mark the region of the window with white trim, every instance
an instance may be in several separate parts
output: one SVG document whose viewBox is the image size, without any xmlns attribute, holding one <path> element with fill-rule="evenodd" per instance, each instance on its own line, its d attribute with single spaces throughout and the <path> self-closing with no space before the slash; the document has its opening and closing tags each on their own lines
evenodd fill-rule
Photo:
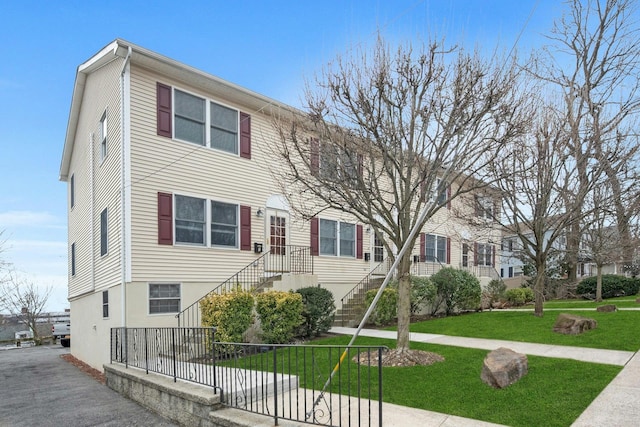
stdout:
<svg viewBox="0 0 640 427">
<path fill-rule="evenodd" d="M 181 244 L 235 248 L 239 248 L 239 205 L 200 198 L 180 195 L 174 195 L 175 208 L 175 242 Z"/>
<path fill-rule="evenodd" d="M 149 284 L 149 314 L 155 314 L 178 313 L 180 312 L 181 298 L 181 293 L 180 284 Z"/>
<path fill-rule="evenodd" d="M 239 123 L 239 111 L 234 109 L 174 88 L 174 138 L 235 154 L 239 153 L 239 139 L 238 135 Z"/>
<path fill-rule="evenodd" d="M 206 246 L 206 200 L 198 198 L 178 195 L 175 195 L 175 239 L 176 243 L 188 244 Z"/>
<path fill-rule="evenodd" d="M 349 257 L 355 257 L 356 253 L 356 229 L 355 224 L 346 223 L 333 220 L 320 219 L 319 224 L 319 249 L 320 255 L 327 255 Z"/>
<path fill-rule="evenodd" d="M 211 245 L 215 246 L 238 247 L 238 205 L 213 201 L 211 201 Z"/>
<path fill-rule="evenodd" d="M 108 290 L 106 290 L 102 292 L 102 310 L 103 318 L 108 318 L 109 316 L 109 301 Z"/>
<path fill-rule="evenodd" d="M 100 255 L 103 256 L 107 254 L 108 250 L 108 211 L 106 207 L 101 213 L 100 218 Z"/>
<path fill-rule="evenodd" d="M 494 203 L 492 199 L 488 197 L 484 197 L 476 196 L 476 216 L 489 219 L 493 219 L 494 215 Z"/>
<path fill-rule="evenodd" d="M 73 208 L 75 204 L 75 176 L 73 173 L 70 178 L 70 208 Z"/>
<path fill-rule="evenodd" d="M 108 133 L 107 122 L 107 111 L 105 110 L 100 120 L 100 160 L 102 161 L 106 158 L 107 154 L 107 137 Z"/>
<path fill-rule="evenodd" d="M 75 276 L 76 272 L 76 244 L 74 241 L 71 246 L 71 275 L 74 276 Z"/>
<path fill-rule="evenodd" d="M 322 143 L 320 146 L 320 156 L 319 165 L 320 175 L 323 179 L 336 182 L 340 181 L 353 184 L 357 181 L 359 175 L 360 161 L 358 157 L 355 153 L 331 143 Z"/>
<path fill-rule="evenodd" d="M 468 267 L 469 265 L 469 244 L 465 243 L 463 243 L 462 248 L 462 266 L 464 267 Z"/>
<path fill-rule="evenodd" d="M 482 244 L 478 243 L 477 246 L 477 252 L 476 256 L 477 260 L 477 265 L 482 266 L 493 266 L 493 252 L 494 248 L 493 245 L 487 244 Z"/>
<path fill-rule="evenodd" d="M 446 250 L 447 250 L 446 237 L 430 234 L 425 235 L 425 252 L 426 262 L 433 262 L 446 263 L 447 259 L 447 255 Z"/>
</svg>

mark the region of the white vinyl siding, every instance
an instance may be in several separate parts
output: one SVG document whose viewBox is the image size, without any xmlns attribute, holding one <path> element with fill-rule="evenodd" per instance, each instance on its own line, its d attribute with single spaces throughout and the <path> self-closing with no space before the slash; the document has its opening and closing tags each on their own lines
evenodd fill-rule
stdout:
<svg viewBox="0 0 640 427">
<path fill-rule="evenodd" d="M 101 257 L 102 248 L 101 235 L 101 214 L 108 206 L 108 251 L 121 247 L 122 150 L 120 146 L 122 141 L 120 111 L 122 59 L 117 59 L 90 73 L 85 83 L 82 111 L 76 130 L 69 170 L 73 172 L 73 184 L 69 183 L 74 207 L 69 211 L 68 242 L 75 242 L 75 275 L 71 274 L 72 267 L 69 259 L 69 272 L 72 277 L 69 281 L 69 294 L 70 298 L 96 290 L 102 290 L 122 280 L 121 256 L 109 256 Z M 115 147 L 108 154 L 108 158 L 102 159 L 103 148 L 101 142 L 103 134 L 107 135 L 108 148 Z M 117 114 L 108 118 L 109 112 Z"/>
</svg>

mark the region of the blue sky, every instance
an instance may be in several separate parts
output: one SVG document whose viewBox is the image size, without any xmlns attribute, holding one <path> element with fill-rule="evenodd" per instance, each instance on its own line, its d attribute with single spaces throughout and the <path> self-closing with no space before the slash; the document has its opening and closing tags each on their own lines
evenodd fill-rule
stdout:
<svg viewBox="0 0 640 427">
<path fill-rule="evenodd" d="M 388 41 L 420 43 L 432 36 L 472 48 L 476 45 L 488 50 L 496 48 L 507 51 L 518 41 L 518 49 L 525 52 L 544 43 L 542 35 L 550 29 L 554 19 L 560 17 L 564 6 L 557 0 L 420 0 L 366 1 L 355 0 L 311 2 L 303 1 L 131 1 L 25 1 L 4 2 L 0 9 L 3 23 L 0 27 L 0 130 L 0 169 L 5 177 L 0 182 L 0 230 L 4 230 L 4 251 L 0 257 L 11 262 L 22 276 L 40 285 L 55 287 L 48 305 L 48 310 L 61 310 L 69 306 L 66 297 L 67 267 L 66 184 L 57 180 L 76 68 L 115 38 L 121 38 L 283 102 L 299 106 L 305 79 L 311 79 L 327 62 L 357 46 L 373 44 L 379 31 Z"/>
</svg>

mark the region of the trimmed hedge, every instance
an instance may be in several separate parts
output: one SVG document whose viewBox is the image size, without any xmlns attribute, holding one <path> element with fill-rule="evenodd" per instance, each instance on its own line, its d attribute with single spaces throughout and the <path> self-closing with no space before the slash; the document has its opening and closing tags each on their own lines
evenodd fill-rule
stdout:
<svg viewBox="0 0 640 427">
<path fill-rule="evenodd" d="M 202 326 L 216 327 L 216 341 L 225 342 L 242 342 L 243 335 L 253 322 L 253 314 L 254 298 L 250 292 L 240 290 L 236 290 L 231 292 L 220 294 L 211 293 L 200 302 L 202 322 Z"/>
<path fill-rule="evenodd" d="M 437 302 L 434 306 L 434 313 L 438 311 L 443 304 L 447 316 L 458 310 L 476 310 L 480 307 L 482 290 L 479 280 L 470 273 L 464 270 L 446 267 L 431 276 L 431 282 L 436 286 L 437 292 Z"/>
<path fill-rule="evenodd" d="M 396 289 L 392 287 L 386 287 L 383 292 L 379 300 L 368 321 L 378 326 L 387 325 L 394 321 L 397 316 L 397 305 L 398 293 Z M 365 304 L 367 308 L 371 305 L 379 289 L 373 289 L 366 292 L 365 299 Z"/>
<path fill-rule="evenodd" d="M 299 336 L 305 338 L 310 338 L 328 332 L 333 322 L 335 314 L 335 305 L 333 295 L 328 289 L 319 287 L 305 287 L 295 291 L 302 296 L 302 300 L 304 307 L 302 314 L 304 320 L 298 331 Z"/>
<path fill-rule="evenodd" d="M 526 287 L 524 288 L 518 288 L 510 289 L 506 290 L 505 294 L 505 298 L 508 303 L 513 306 L 520 306 L 525 304 L 534 300 L 534 294 L 531 288 Z"/>
<path fill-rule="evenodd" d="M 624 276 L 609 274 L 602 275 L 602 298 L 606 299 L 626 295 L 637 295 L 640 288 L 640 278 L 628 278 Z M 597 276 L 593 276 L 584 279 L 577 285 L 577 293 L 580 295 L 586 295 L 591 294 L 595 296 L 597 283 Z"/>
<path fill-rule="evenodd" d="M 270 291 L 255 295 L 256 305 L 256 311 L 259 317 L 262 331 L 261 336 L 262 340 L 266 343 L 274 344 L 289 343 L 304 320 L 302 315 L 304 307 L 301 294 L 293 292 L 275 291 Z"/>
</svg>

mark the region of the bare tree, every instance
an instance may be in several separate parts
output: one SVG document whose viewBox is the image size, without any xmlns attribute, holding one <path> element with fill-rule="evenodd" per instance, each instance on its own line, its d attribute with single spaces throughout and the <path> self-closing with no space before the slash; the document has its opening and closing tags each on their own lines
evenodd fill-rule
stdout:
<svg viewBox="0 0 640 427">
<path fill-rule="evenodd" d="M 387 236 L 384 243 L 391 258 L 407 241 L 412 248 L 417 236 L 412 230 L 421 228 L 447 201 L 490 184 L 479 178 L 498 153 L 510 142 L 522 135 L 530 114 L 523 109 L 523 88 L 519 86 L 520 76 L 514 62 L 503 58 L 482 59 L 479 54 L 453 48 L 446 49 L 443 42 L 432 42 L 418 49 L 403 45 L 393 52 L 380 37 L 371 53 L 361 50 L 348 58 L 339 57 L 316 80 L 316 85 L 307 87 L 304 100 L 307 114 L 284 117 L 275 124 L 281 138 L 273 145 L 278 163 L 287 165 L 282 169 L 273 171 L 293 209 L 304 217 L 310 218 L 328 209 L 344 212 L 373 227 L 375 234 Z M 397 348 L 401 352 L 409 348 L 410 292 L 410 251 L 399 261 L 397 273 L 399 279 Z"/>
<path fill-rule="evenodd" d="M 17 317 L 18 321 L 22 323 L 33 332 L 35 341 L 39 342 L 40 340 L 37 323 L 53 290 L 52 286 L 48 286 L 42 287 L 19 277 L 15 270 L 9 270 L 0 283 L 0 309 Z"/>
<path fill-rule="evenodd" d="M 588 252 L 588 256 L 596 265 L 597 272 L 595 300 L 599 302 L 602 301 L 602 269 L 605 264 L 619 261 L 624 256 L 621 250 L 622 240 L 618 234 L 618 229 L 614 226 L 616 217 L 615 210 L 609 208 L 612 199 L 611 194 L 606 185 L 602 185 L 593 189 L 590 199 L 592 206 L 588 222 L 589 226 L 584 234 L 583 241 Z"/>
<path fill-rule="evenodd" d="M 571 144 L 564 125 L 565 119 L 563 112 L 551 106 L 540 107 L 531 134 L 521 141 L 514 142 L 490 168 L 497 178 L 496 183 L 503 193 L 504 212 L 502 219 L 506 232 L 518 238 L 521 257 L 535 268 L 534 292 L 535 296 L 535 316 L 542 316 L 547 272 L 551 260 L 558 261 L 558 253 L 562 248 L 558 241 L 574 223 L 582 221 L 579 212 L 567 210 L 567 206 L 578 207 L 577 199 L 584 200 L 591 187 L 583 185 L 577 176 L 580 172 L 571 156 Z M 588 174 L 586 183 L 593 183 L 595 170 L 591 169 Z"/>
<path fill-rule="evenodd" d="M 609 182 L 613 197 L 612 202 L 615 209 L 616 223 L 624 260 L 630 260 L 633 252 L 630 224 L 631 217 L 637 213 L 639 200 L 635 184 L 637 177 L 637 118 L 640 107 L 638 69 L 640 54 L 640 45 L 637 41 L 640 29 L 633 17 L 637 7 L 635 0 L 569 0 L 568 11 L 561 19 L 557 20 L 549 36 L 552 44 L 548 49 L 548 60 L 537 75 L 561 89 L 567 114 L 565 118 L 571 144 L 571 149 L 578 172 L 576 178 L 581 186 L 589 186 L 587 165 L 590 157 L 595 157 L 600 163 Z M 567 257 L 570 281 L 576 279 L 576 264 L 582 230 L 578 221 L 574 221 L 568 236 Z M 582 200 L 576 199 L 577 206 L 568 206 L 568 210 L 581 214 Z"/>
</svg>

